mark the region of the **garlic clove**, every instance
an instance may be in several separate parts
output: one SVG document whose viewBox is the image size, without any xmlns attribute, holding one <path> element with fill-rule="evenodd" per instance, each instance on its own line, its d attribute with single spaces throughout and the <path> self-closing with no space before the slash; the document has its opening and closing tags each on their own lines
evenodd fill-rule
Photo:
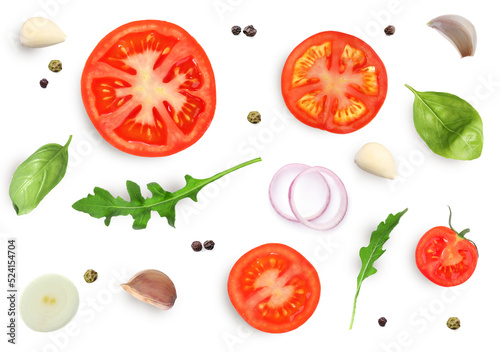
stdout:
<svg viewBox="0 0 500 352">
<path fill-rule="evenodd" d="M 142 301 L 164 310 L 170 309 L 174 304 L 177 297 L 175 286 L 169 277 L 161 271 L 151 269 L 149 270 L 142 271 L 133 276 L 128 283 L 120 285 L 123 289 L 134 297 Z"/>
<path fill-rule="evenodd" d="M 20 41 L 23 46 L 33 48 L 39 48 L 54 45 L 65 41 L 66 36 L 63 32 L 55 23 L 48 19 L 41 17 L 33 17 L 25 21 L 21 29 Z"/>
<path fill-rule="evenodd" d="M 395 162 L 393 157 L 389 150 L 382 145 L 378 143 L 371 142 L 364 145 L 358 152 L 355 157 L 355 162 L 361 169 L 375 175 L 389 179 L 393 179 L 397 177 L 397 172 Z"/>
<path fill-rule="evenodd" d="M 475 52 L 477 43 L 477 34 L 474 25 L 467 19 L 458 15 L 443 15 L 432 20 L 426 25 L 437 30 L 455 46 L 459 52 L 462 58 L 468 56 L 473 56 Z"/>
</svg>

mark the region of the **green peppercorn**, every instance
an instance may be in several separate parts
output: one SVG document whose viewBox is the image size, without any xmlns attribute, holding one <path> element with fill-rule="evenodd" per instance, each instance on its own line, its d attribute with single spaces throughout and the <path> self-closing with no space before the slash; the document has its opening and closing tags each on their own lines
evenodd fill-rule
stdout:
<svg viewBox="0 0 500 352">
<path fill-rule="evenodd" d="M 49 70 L 51 70 L 53 72 L 60 72 L 62 69 L 62 65 L 61 61 L 57 60 L 51 60 L 48 66 Z"/>
<path fill-rule="evenodd" d="M 96 281 L 98 276 L 97 272 L 91 269 L 90 269 L 86 271 L 84 275 L 84 278 L 87 283 L 92 283 Z"/>
<path fill-rule="evenodd" d="M 248 114 L 247 118 L 249 122 L 253 124 L 257 124 L 257 123 L 261 122 L 261 114 L 257 111 L 252 111 Z"/>
<path fill-rule="evenodd" d="M 452 317 L 448 319 L 447 324 L 448 328 L 452 329 L 453 330 L 458 330 L 456 329 L 460 328 L 460 322 L 459 318 L 455 317 Z"/>
</svg>

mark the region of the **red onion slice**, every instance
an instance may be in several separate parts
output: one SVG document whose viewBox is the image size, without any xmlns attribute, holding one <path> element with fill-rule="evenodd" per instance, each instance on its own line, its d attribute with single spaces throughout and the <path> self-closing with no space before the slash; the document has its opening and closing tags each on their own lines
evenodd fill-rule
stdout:
<svg viewBox="0 0 500 352">
<path fill-rule="evenodd" d="M 298 163 L 292 163 L 284 166 L 276 172 L 271 181 L 268 192 L 270 201 L 273 208 L 280 216 L 290 221 L 299 222 L 291 211 L 291 208 L 283 209 L 278 205 L 277 198 L 277 188 L 286 181 L 282 180 L 286 177 L 285 172 L 292 172 L 293 176 L 290 181 L 292 183 L 295 178 L 301 173 L 311 167 L 307 165 Z M 330 203 L 331 195 L 331 190 L 329 184 L 322 174 L 318 172 L 318 173 L 322 178 L 325 183 L 327 190 L 325 201 L 315 213 L 304 217 L 307 220 L 315 220 L 324 214 Z M 287 193 L 289 193 L 289 186 L 287 186 Z M 290 200 L 286 203 L 290 206 Z M 288 213 L 285 211 L 290 209 Z"/>
<path fill-rule="evenodd" d="M 328 230 L 334 228 L 342 221 L 347 211 L 348 199 L 346 190 L 344 185 L 340 179 L 335 173 L 328 169 L 323 167 L 315 166 L 307 169 L 298 174 L 296 178 L 292 182 L 289 189 L 289 201 L 292 212 L 300 223 L 312 229 L 319 230 Z M 314 223 L 300 214 L 294 198 L 298 181 L 304 176 L 310 173 L 314 173 L 315 172 L 327 176 L 333 183 L 338 191 L 338 195 L 340 199 L 340 203 L 338 209 L 328 221 L 320 223 Z"/>
</svg>

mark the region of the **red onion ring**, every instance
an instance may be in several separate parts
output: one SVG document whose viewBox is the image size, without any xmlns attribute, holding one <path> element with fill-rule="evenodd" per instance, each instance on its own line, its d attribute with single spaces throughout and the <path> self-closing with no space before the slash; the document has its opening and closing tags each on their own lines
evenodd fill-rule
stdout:
<svg viewBox="0 0 500 352">
<path fill-rule="evenodd" d="M 276 184 L 280 182 L 280 176 L 282 176 L 283 172 L 288 171 L 295 168 L 299 170 L 296 174 L 298 175 L 311 167 L 307 165 L 299 163 L 291 163 L 293 164 L 288 164 L 282 167 L 276 172 L 271 181 L 268 192 L 270 201 L 273 208 L 279 215 L 288 220 L 295 222 L 300 222 L 292 213 L 288 214 L 277 205 L 275 201 L 275 196 L 273 196 L 276 186 Z M 321 173 L 317 173 L 323 178 L 328 190 L 327 195 L 323 204 L 316 213 L 304 218 L 309 221 L 314 220 L 318 218 L 324 214 L 330 203 L 331 197 L 331 190 L 329 185 L 327 181 Z M 290 201 L 287 203 L 290 204 Z"/>
<path fill-rule="evenodd" d="M 323 167 L 315 166 L 316 167 L 311 167 L 301 172 L 292 182 L 289 189 L 289 201 L 292 212 L 300 223 L 312 229 L 319 230 L 328 230 L 337 226 L 342 220 L 347 212 L 348 200 L 347 193 L 344 185 L 340 179 L 335 173 L 328 169 Z M 314 173 L 315 172 L 320 173 L 329 177 L 333 182 L 338 190 L 338 194 L 340 198 L 340 203 L 339 208 L 332 218 L 323 223 L 314 223 L 309 220 L 300 214 L 294 199 L 294 195 L 296 186 L 301 177 L 310 173 Z"/>
</svg>

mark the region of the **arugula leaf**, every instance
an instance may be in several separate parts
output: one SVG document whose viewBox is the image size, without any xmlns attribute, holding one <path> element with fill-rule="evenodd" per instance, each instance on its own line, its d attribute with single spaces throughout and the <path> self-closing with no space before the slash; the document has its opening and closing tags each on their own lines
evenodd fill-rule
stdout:
<svg viewBox="0 0 500 352">
<path fill-rule="evenodd" d="M 360 272 L 357 279 L 357 288 L 354 300 L 352 315 L 349 329 L 352 329 L 354 321 L 357 300 L 360 290 L 362 282 L 367 278 L 377 272 L 373 265 L 374 263 L 385 251 L 382 247 L 387 241 L 391 232 L 398 224 L 401 217 L 409 210 L 405 208 L 405 210 L 396 214 L 397 215 L 390 214 L 385 221 L 380 223 L 375 231 L 372 232 L 369 245 L 360 249 L 359 254 L 361 259 L 362 265 Z"/>
<path fill-rule="evenodd" d="M 127 201 L 120 197 L 113 197 L 109 191 L 98 187 L 94 187 L 94 195 L 89 194 L 86 198 L 81 199 L 73 204 L 74 209 L 86 213 L 95 218 L 105 218 L 104 223 L 108 227 L 112 217 L 130 215 L 134 218 L 133 229 L 145 229 L 151 217 L 151 211 L 157 211 L 161 217 L 166 217 L 170 226 L 175 227 L 175 206 L 182 199 L 189 198 L 196 202 L 198 193 L 202 188 L 224 176 L 245 166 L 261 161 L 261 158 L 256 158 L 219 173 L 209 178 L 203 179 L 196 179 L 187 174 L 185 177 L 186 185 L 182 188 L 172 193 L 164 190 L 158 183 L 150 183 L 146 186 L 153 196 L 150 198 L 143 198 L 140 187 L 135 183 L 131 181 L 126 182 L 127 191 L 131 201 Z"/>
</svg>

